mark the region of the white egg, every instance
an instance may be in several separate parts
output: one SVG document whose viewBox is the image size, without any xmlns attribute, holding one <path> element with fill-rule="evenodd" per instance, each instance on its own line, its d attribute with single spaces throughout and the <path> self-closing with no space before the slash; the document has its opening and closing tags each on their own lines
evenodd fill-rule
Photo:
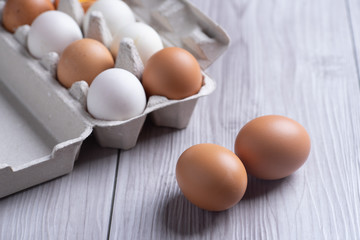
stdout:
<svg viewBox="0 0 360 240">
<path fill-rule="evenodd" d="M 117 0 L 99 0 L 92 4 L 86 13 L 84 18 L 83 25 L 83 29 L 85 33 L 87 33 L 89 24 L 90 16 L 91 12 L 98 11 L 102 13 L 106 23 L 112 35 L 113 35 L 121 28 L 135 21 L 135 16 L 130 8 L 125 2 Z"/>
<path fill-rule="evenodd" d="M 105 120 L 126 120 L 139 115 L 144 111 L 146 104 L 146 96 L 143 87 L 138 79 L 131 73 L 123 69 L 117 68 L 113 68 L 104 71 L 97 76 L 92 83 L 89 89 L 87 99 L 87 105 L 89 113 L 95 118 Z"/>
<path fill-rule="evenodd" d="M 62 52 L 68 45 L 77 40 L 82 39 L 82 33 L 80 28 L 76 22 L 68 15 L 62 12 L 58 11 L 47 11 L 38 16 L 33 22 L 29 31 L 27 45 L 30 52 L 35 58 L 40 58 L 50 52 L 55 52 L 61 54 Z"/>
<path fill-rule="evenodd" d="M 163 44 L 161 39 L 159 35 L 153 28 L 146 24 L 139 22 L 135 22 L 119 30 L 115 36 L 112 43 L 111 47 L 111 51 L 115 59 L 117 56 L 121 40 L 126 37 L 133 39 L 135 45 L 144 64 L 146 64 L 147 60 L 155 53 L 163 48 Z"/>
</svg>

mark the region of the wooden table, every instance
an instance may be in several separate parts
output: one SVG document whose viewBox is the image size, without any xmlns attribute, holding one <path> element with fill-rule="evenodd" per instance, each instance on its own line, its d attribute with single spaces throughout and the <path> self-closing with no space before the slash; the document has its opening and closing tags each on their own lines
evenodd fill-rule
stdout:
<svg viewBox="0 0 360 240">
<path fill-rule="evenodd" d="M 206 71 L 217 81 L 217 89 L 213 94 L 199 101 L 188 127 L 183 130 L 155 127 L 150 122 L 146 123 L 135 148 L 125 151 L 100 148 L 92 137 L 85 142 L 74 171 L 70 174 L 0 200 L 0 239 L 209 239 L 360 239 L 360 101 L 359 84 L 360 22 L 360 0 L 303 0 L 299 1 L 231 0 L 224 1 L 210 0 L 205 1 L 195 0 L 195 4 L 226 29 L 232 40 L 229 50 Z M 279 114 L 293 118 L 305 126 L 312 138 L 312 149 L 308 160 L 302 168 L 290 177 L 276 181 L 262 181 L 250 177 L 245 199 L 229 210 L 217 213 L 200 210 L 185 199 L 178 188 L 175 177 L 175 168 L 178 157 L 187 148 L 195 144 L 207 142 L 219 144 L 233 150 L 234 140 L 239 129 L 249 120 L 265 114 Z"/>
</svg>

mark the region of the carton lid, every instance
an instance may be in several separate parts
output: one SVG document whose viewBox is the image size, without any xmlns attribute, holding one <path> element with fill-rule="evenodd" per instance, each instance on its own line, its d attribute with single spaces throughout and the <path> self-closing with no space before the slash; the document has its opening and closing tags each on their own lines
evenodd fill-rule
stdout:
<svg viewBox="0 0 360 240">
<path fill-rule="evenodd" d="M 212 64 L 228 47 L 230 39 L 226 32 L 219 26 L 187 0 L 164 0 L 160 1 L 142 0 L 124 0 L 132 9 L 136 14 L 140 21 L 145 22 L 153 27 L 162 37 L 165 45 L 182 47 L 192 53 L 197 59 L 202 69 L 204 70 Z"/>
<path fill-rule="evenodd" d="M 65 95 L 68 95 L 67 90 L 61 87 L 52 77 L 50 73 L 45 71 L 38 61 L 30 56 L 11 34 L 0 28 L 0 51 L 2 57 L 6 56 L 6 61 L 1 61 L 0 68 L 1 75 L 0 78 L 0 130 L 2 133 L 0 140 L 0 163 L 5 164 L 14 169 L 21 168 L 21 166 L 35 159 L 50 158 L 59 146 L 64 147 L 72 144 L 75 139 L 78 143 L 86 138 L 92 131 L 92 126 L 84 120 L 83 116 L 78 112 L 78 103 Z"/>
</svg>

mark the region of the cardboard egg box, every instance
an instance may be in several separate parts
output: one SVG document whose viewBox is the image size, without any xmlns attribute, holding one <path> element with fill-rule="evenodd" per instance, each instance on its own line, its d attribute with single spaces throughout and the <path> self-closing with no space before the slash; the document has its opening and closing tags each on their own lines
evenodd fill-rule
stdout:
<svg viewBox="0 0 360 240">
<path fill-rule="evenodd" d="M 0 147 L 0 198 L 32 186 L 71 172 L 83 142 L 93 131 L 100 146 L 127 149 L 134 147 L 146 117 L 150 117 L 155 125 L 182 129 L 186 127 L 199 97 L 210 94 L 215 88 L 215 82 L 203 72 L 203 85 L 197 94 L 181 100 L 170 100 L 161 96 L 151 96 L 144 112 L 140 115 L 125 121 L 106 121 L 93 118 L 86 110 L 86 104 L 87 84 L 83 81 L 75 83 L 70 89 L 63 88 L 54 76 L 54 60 L 57 56 L 50 54 L 41 60 L 33 58 L 27 50 L 25 33 L 29 30 L 29 26 L 20 27 L 14 35 L 8 32 L 0 25 L 0 130 L 1 134 Z M 146 23 L 153 27 L 161 36 L 165 46 L 177 46 L 188 50 L 196 57 L 203 71 L 220 56 L 226 49 L 229 43 L 229 38 L 222 28 L 212 21 L 199 10 L 186 0 L 127 0 L 126 2 L 133 10 L 138 20 Z M 5 2 L 0 0 L 0 16 Z"/>
</svg>

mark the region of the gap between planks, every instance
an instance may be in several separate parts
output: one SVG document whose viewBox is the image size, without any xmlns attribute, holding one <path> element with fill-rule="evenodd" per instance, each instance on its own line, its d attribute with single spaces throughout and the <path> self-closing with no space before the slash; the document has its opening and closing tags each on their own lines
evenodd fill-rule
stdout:
<svg viewBox="0 0 360 240">
<path fill-rule="evenodd" d="M 117 184 L 118 171 L 120 159 L 121 154 L 121 150 L 119 148 L 118 150 L 117 157 L 117 161 L 116 163 L 114 179 L 112 195 L 110 211 L 109 218 L 109 222 L 108 227 L 107 238 L 105 239 L 109 240 L 110 238 L 111 229 L 112 223 L 112 219 L 114 207 L 115 196 Z"/>
</svg>

